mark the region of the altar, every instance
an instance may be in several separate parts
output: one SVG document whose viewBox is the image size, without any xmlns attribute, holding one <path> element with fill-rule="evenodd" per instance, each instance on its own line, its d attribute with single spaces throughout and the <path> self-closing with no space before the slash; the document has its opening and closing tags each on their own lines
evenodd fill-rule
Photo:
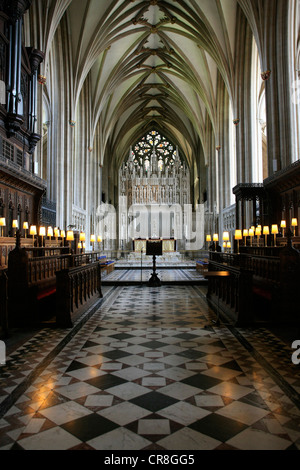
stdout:
<svg viewBox="0 0 300 470">
<path fill-rule="evenodd" d="M 163 254 L 168 253 L 172 253 L 176 252 L 176 240 L 174 239 L 163 239 L 162 242 L 162 250 Z M 140 252 L 146 253 L 146 249 L 147 239 L 136 239 L 134 240 L 133 241 L 133 252 L 138 253 L 142 253 Z"/>
</svg>

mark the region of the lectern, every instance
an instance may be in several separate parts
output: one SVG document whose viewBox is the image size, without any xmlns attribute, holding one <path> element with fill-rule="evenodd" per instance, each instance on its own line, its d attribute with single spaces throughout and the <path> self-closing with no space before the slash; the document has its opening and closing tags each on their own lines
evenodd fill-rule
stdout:
<svg viewBox="0 0 300 470">
<path fill-rule="evenodd" d="M 156 287 L 161 286 L 161 282 L 156 273 L 156 256 L 161 256 L 162 254 L 162 240 L 147 240 L 146 245 L 146 255 L 153 256 L 153 272 L 149 280 L 149 286 Z"/>
</svg>

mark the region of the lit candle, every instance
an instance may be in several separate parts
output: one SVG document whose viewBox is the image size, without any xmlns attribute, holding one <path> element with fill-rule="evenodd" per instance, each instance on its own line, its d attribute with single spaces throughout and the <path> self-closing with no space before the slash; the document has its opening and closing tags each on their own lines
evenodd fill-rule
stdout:
<svg viewBox="0 0 300 470">
<path fill-rule="evenodd" d="M 284 238 L 284 234 L 286 226 L 286 222 L 285 220 L 281 220 L 281 224 L 280 225 L 282 229 L 282 235 Z"/>
<path fill-rule="evenodd" d="M 18 227 L 18 220 L 13 220 L 12 222 L 12 226 L 15 230 L 15 235 Z"/>
<path fill-rule="evenodd" d="M 90 238 L 90 242 L 92 243 L 92 251 L 94 251 L 94 248 L 95 236 L 93 233 Z"/>
<path fill-rule="evenodd" d="M 267 235 L 269 235 L 269 226 L 264 226 L 263 229 L 263 235 L 265 235 L 265 246 L 267 246 Z"/>
<path fill-rule="evenodd" d="M 235 231 L 235 240 L 237 240 L 237 252 L 239 255 L 239 240 L 242 240 L 242 231 L 238 229 L 236 230 Z"/>
<path fill-rule="evenodd" d="M 23 223 L 23 228 L 25 232 L 25 238 L 27 238 L 27 231 L 29 227 L 28 222 L 26 221 L 24 222 Z"/>
<path fill-rule="evenodd" d="M 223 240 L 227 242 L 229 239 L 229 233 L 230 232 L 226 231 L 224 232 L 223 233 Z"/>
<path fill-rule="evenodd" d="M 227 244 L 228 239 L 229 241 L 229 233 L 228 231 L 224 231 L 223 234 L 223 247 L 226 253 Z"/>
<path fill-rule="evenodd" d="M 261 227 L 262 226 L 258 225 L 255 230 L 255 234 L 257 237 L 257 245 L 259 245 L 259 239 L 261 235 Z"/>
<path fill-rule="evenodd" d="M 74 239 L 74 235 L 73 231 L 67 231 L 67 238 L 66 236 L 67 241 L 73 241 Z"/>
<path fill-rule="evenodd" d="M 274 236 L 274 246 L 276 246 L 276 234 L 278 234 L 278 226 L 277 224 L 273 224 L 271 228 L 271 231 Z"/>
<path fill-rule="evenodd" d="M 208 243 L 208 247 L 209 249 L 209 244 L 211 241 L 211 235 L 206 235 L 206 242 Z"/>
<path fill-rule="evenodd" d="M 31 225 L 30 228 L 30 235 L 32 235 L 33 239 L 33 243 L 34 241 L 34 237 L 37 233 L 37 230 L 35 225 Z"/>
<path fill-rule="evenodd" d="M 298 224 L 297 222 L 297 218 L 292 218 L 291 225 L 293 228 L 294 226 L 294 237 L 296 233 L 296 228 Z"/>
<path fill-rule="evenodd" d="M 6 221 L 4 217 L 0 218 L 1 236 L 3 236 L 3 227 L 7 226 L 6 225 Z"/>
<path fill-rule="evenodd" d="M 252 247 L 252 237 L 253 239 L 255 229 L 251 227 L 249 230 L 250 244 Z"/>
<path fill-rule="evenodd" d="M 50 225 L 47 230 L 47 235 L 50 239 L 51 241 L 51 237 L 53 236 L 53 229 Z"/>
<path fill-rule="evenodd" d="M 43 245 L 43 239 L 46 234 L 46 228 L 44 227 L 40 227 L 39 232 L 39 234 L 42 238 L 42 247 Z"/>
<path fill-rule="evenodd" d="M 218 239 L 218 234 L 213 234 L 213 240 L 215 244 L 215 251 L 216 249 L 216 243 L 218 242 L 219 238 Z"/>
<path fill-rule="evenodd" d="M 67 234 L 66 239 L 69 243 L 69 247 L 71 251 L 71 244 L 74 239 L 74 234 L 72 230 L 71 231 L 67 231 Z"/>
</svg>

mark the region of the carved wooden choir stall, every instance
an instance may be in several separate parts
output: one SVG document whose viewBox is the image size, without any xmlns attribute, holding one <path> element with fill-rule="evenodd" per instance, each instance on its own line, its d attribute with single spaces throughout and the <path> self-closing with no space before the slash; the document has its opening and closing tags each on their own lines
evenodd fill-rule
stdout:
<svg viewBox="0 0 300 470">
<path fill-rule="evenodd" d="M 224 314 L 231 323 L 237 325 L 261 324 L 265 323 L 294 325 L 299 328 L 300 324 L 300 238 L 298 232 L 298 223 L 300 212 L 300 161 L 264 180 L 263 185 L 241 185 L 233 189 L 236 199 L 236 227 L 240 227 L 239 234 L 236 238 L 235 253 L 210 251 L 209 271 L 227 271 L 229 276 L 219 278 L 216 276 L 209 279 L 207 299 L 215 309 Z M 250 203 L 253 208 L 253 232 L 243 236 L 244 216 L 246 212 L 245 205 Z"/>
</svg>

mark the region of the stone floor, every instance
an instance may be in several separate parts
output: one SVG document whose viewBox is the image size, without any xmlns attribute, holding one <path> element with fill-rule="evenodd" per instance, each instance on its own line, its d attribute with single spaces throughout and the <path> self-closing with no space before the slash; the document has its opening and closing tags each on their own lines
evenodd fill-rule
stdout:
<svg viewBox="0 0 300 470">
<path fill-rule="evenodd" d="M 153 450 L 157 451 L 238 450 L 300 450 L 300 365 L 292 364 L 292 346 L 264 328 L 252 329 L 239 329 L 223 323 L 218 327 L 212 322 L 215 317 L 205 300 L 206 286 L 168 284 L 160 287 L 118 285 L 114 286 L 103 286 L 103 296 L 96 309 L 90 309 L 80 317 L 70 330 L 47 328 L 38 331 L 8 355 L 5 366 L 0 366 L 0 450 L 89 450 L 122 451 Z M 170 271 L 167 275 L 176 279 L 176 273 Z M 132 277 L 141 274 L 133 271 Z M 116 271 L 111 276 L 117 276 Z"/>
</svg>

